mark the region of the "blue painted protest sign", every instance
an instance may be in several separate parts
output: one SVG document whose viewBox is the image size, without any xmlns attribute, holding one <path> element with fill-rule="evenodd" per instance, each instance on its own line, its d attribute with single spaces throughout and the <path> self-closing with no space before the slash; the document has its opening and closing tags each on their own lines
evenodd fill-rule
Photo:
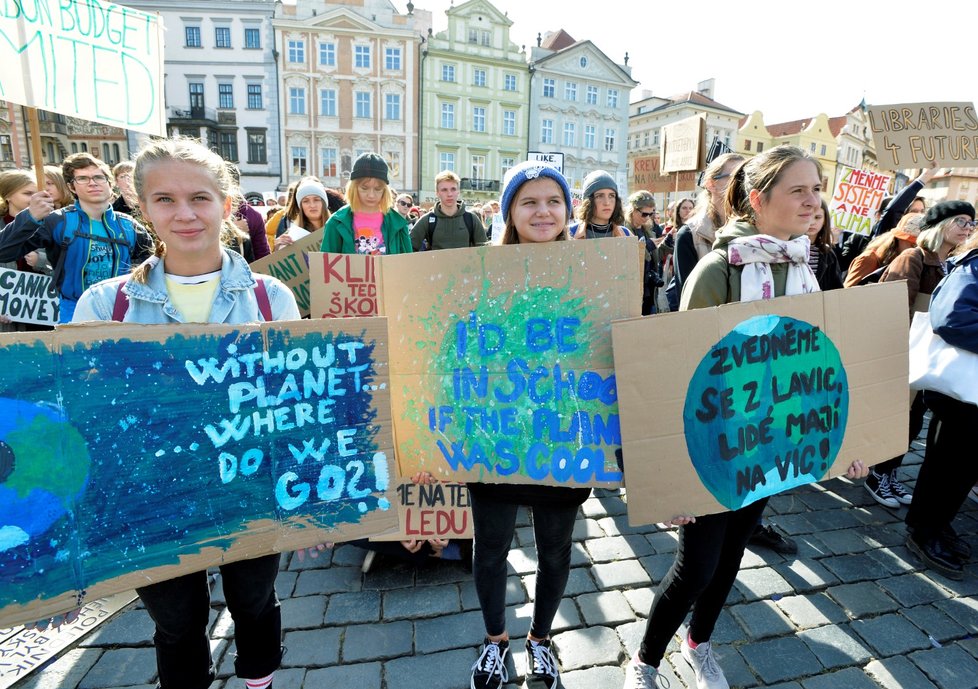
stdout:
<svg viewBox="0 0 978 689">
<path fill-rule="evenodd" d="M 3 0 L 0 4 L 0 62 L 4 67 L 0 74 L 0 99 L 65 115 L 162 136 L 166 136 L 163 96 L 163 28 L 161 17 L 103 0 Z"/>
<path fill-rule="evenodd" d="M 79 604 L 93 597 L 221 563 L 304 545 L 360 537 L 388 530 L 397 523 L 389 496 L 393 443 L 388 417 L 385 328 L 382 319 L 360 319 L 354 328 L 334 320 L 326 330 L 319 321 L 232 327 L 90 326 L 61 330 L 46 339 L 18 335 L 0 351 L 0 366 L 5 372 L 0 399 L 0 625 Z"/>
<path fill-rule="evenodd" d="M 640 259 L 635 241 L 603 240 L 456 250 L 384 258 L 382 276 L 385 313 L 405 315 L 390 319 L 392 400 L 402 476 L 425 470 L 442 479 L 494 482 L 584 486 L 615 485 L 622 479 L 616 457 L 620 444 L 617 387 L 611 358 L 610 320 L 640 313 Z"/>
</svg>

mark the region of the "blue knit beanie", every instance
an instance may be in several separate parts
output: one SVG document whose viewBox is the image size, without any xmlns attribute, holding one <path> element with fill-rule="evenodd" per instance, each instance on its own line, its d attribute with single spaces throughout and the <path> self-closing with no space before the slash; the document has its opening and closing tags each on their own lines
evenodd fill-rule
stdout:
<svg viewBox="0 0 978 689">
<path fill-rule="evenodd" d="M 501 210 L 504 221 L 508 220 L 510 206 L 521 186 L 528 181 L 542 177 L 547 177 L 557 182 L 563 193 L 566 206 L 568 219 L 572 218 L 573 212 L 570 189 L 566 179 L 556 168 L 536 161 L 526 161 L 508 170 L 503 181 L 503 187 L 500 202 Z"/>
</svg>

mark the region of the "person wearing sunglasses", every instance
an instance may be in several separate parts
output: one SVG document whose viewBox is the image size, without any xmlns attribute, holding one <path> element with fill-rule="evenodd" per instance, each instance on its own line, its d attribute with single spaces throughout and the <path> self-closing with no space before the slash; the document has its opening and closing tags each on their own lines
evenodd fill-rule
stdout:
<svg viewBox="0 0 978 689">
<path fill-rule="evenodd" d="M 411 210 L 413 206 L 413 198 L 410 194 L 402 193 L 396 197 L 395 208 L 400 215 L 406 219 L 408 219 Z"/>
<path fill-rule="evenodd" d="M 630 195 L 627 201 L 625 226 L 645 245 L 645 258 L 643 284 L 642 315 L 648 315 L 655 312 L 655 299 L 658 288 L 662 286 L 661 277 L 657 269 L 659 262 L 656 239 L 661 236 L 662 230 L 654 221 L 655 207 L 654 198 L 650 191 L 640 190 Z"/>
<path fill-rule="evenodd" d="M 45 189 L 32 194 L 28 208 L 19 213 L 0 233 L 0 262 L 16 260 L 35 250 L 44 249 L 54 269 L 52 278 L 60 294 L 59 323 L 70 322 L 77 300 L 85 290 L 101 281 L 129 273 L 132 267 L 153 255 L 153 241 L 146 229 L 129 215 L 117 212 L 112 208 L 114 179 L 108 165 L 85 152 L 69 155 L 62 164 L 62 173 L 75 199 L 75 204 L 55 210 L 55 198 Z"/>
</svg>

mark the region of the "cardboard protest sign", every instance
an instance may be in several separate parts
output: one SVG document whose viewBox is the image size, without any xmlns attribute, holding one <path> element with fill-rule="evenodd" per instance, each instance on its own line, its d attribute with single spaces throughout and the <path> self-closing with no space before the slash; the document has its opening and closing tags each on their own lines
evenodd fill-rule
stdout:
<svg viewBox="0 0 978 689">
<path fill-rule="evenodd" d="M 679 191 L 690 191 L 695 190 L 698 177 L 696 171 L 686 171 L 663 174 L 660 168 L 660 157 L 656 155 L 634 158 L 632 162 L 631 178 L 629 188 L 636 190 L 644 189 L 657 194 Z"/>
<path fill-rule="evenodd" d="M 0 8 L 0 64 L 4 65 L 0 78 L 0 98 L 19 104 L 105 124 L 162 136 L 166 135 L 163 89 L 163 23 L 159 15 L 142 12 L 114 3 L 89 0 L 32 0 L 24 2 L 4 2 Z"/>
<path fill-rule="evenodd" d="M 53 284 L 50 276 L 40 274 L 0 268 L 0 315 L 6 315 L 16 322 L 46 325 L 57 325 L 60 301 L 58 290 Z"/>
<path fill-rule="evenodd" d="M 384 303 L 391 335 L 391 395 L 401 477 L 425 470 L 441 480 L 613 486 L 621 479 L 615 456 L 620 443 L 616 387 L 611 353 L 610 320 L 640 314 L 642 246 L 631 238 L 480 247 L 385 257 L 382 274 Z"/>
<path fill-rule="evenodd" d="M 341 541 L 387 531 L 396 525 L 388 488 L 393 452 L 386 373 L 387 337 L 383 319 L 330 322 L 301 321 L 247 325 L 136 326 L 110 324 L 71 326 L 42 337 L 29 333 L 8 335 L 0 354 L 0 477 L 0 627 L 69 610 L 88 600 L 219 564 L 327 541 Z"/>
<path fill-rule="evenodd" d="M 662 127 L 661 137 L 662 141 L 662 172 L 695 171 L 704 167 L 703 160 L 704 153 L 705 119 L 700 115 L 695 115 Z"/>
<path fill-rule="evenodd" d="M 321 229 L 269 255 L 250 264 L 252 272 L 271 275 L 286 284 L 293 292 L 301 315 L 306 318 L 310 313 L 309 252 L 318 252 L 321 248 L 324 230 Z"/>
<path fill-rule="evenodd" d="M 908 417 L 908 347 L 905 288 L 897 282 L 873 286 L 695 310 L 614 323 L 613 330 L 630 524 L 655 523 L 682 514 L 701 515 L 736 509 L 783 490 L 843 474 L 854 459 L 870 465 L 905 452 Z M 658 357 L 644 356 L 652 342 Z"/>
<path fill-rule="evenodd" d="M 311 299 L 310 313 L 312 318 L 338 318 L 376 316 L 381 315 L 379 291 L 381 287 L 379 276 L 382 264 L 381 257 L 367 254 L 337 254 L 313 252 L 308 255 Z"/>
<path fill-rule="evenodd" d="M 394 492 L 398 515 L 398 528 L 395 532 L 372 537 L 376 541 L 394 541 L 434 539 L 473 539 L 472 519 L 467 485 L 463 483 L 440 482 L 428 485 L 416 484 L 406 479 L 396 481 Z"/>
<path fill-rule="evenodd" d="M 930 164 L 949 167 L 973 167 L 978 164 L 978 116 L 972 103 L 963 102 L 919 103 L 892 105 L 868 105 L 868 115 L 878 159 L 881 169 L 892 170 L 913 167 L 926 167 Z"/>
<path fill-rule="evenodd" d="M 871 231 L 874 215 L 888 190 L 891 176 L 881 173 L 840 166 L 833 196 L 830 205 L 830 214 L 833 227 L 848 232 L 868 236 Z"/>
</svg>

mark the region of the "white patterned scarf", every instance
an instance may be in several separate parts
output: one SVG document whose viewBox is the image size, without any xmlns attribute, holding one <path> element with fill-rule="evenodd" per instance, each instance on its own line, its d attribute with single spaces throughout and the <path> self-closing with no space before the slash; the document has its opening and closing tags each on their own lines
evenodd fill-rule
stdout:
<svg viewBox="0 0 978 689">
<path fill-rule="evenodd" d="M 820 290 L 815 276 L 808 263 L 810 242 L 807 236 L 801 236 L 791 240 L 780 240 L 768 235 L 759 234 L 733 239 L 727 246 L 728 261 L 732 265 L 744 267 L 741 273 L 741 302 L 775 298 L 774 283 L 770 263 L 788 263 L 788 269 L 785 296 L 816 292 Z"/>
</svg>

